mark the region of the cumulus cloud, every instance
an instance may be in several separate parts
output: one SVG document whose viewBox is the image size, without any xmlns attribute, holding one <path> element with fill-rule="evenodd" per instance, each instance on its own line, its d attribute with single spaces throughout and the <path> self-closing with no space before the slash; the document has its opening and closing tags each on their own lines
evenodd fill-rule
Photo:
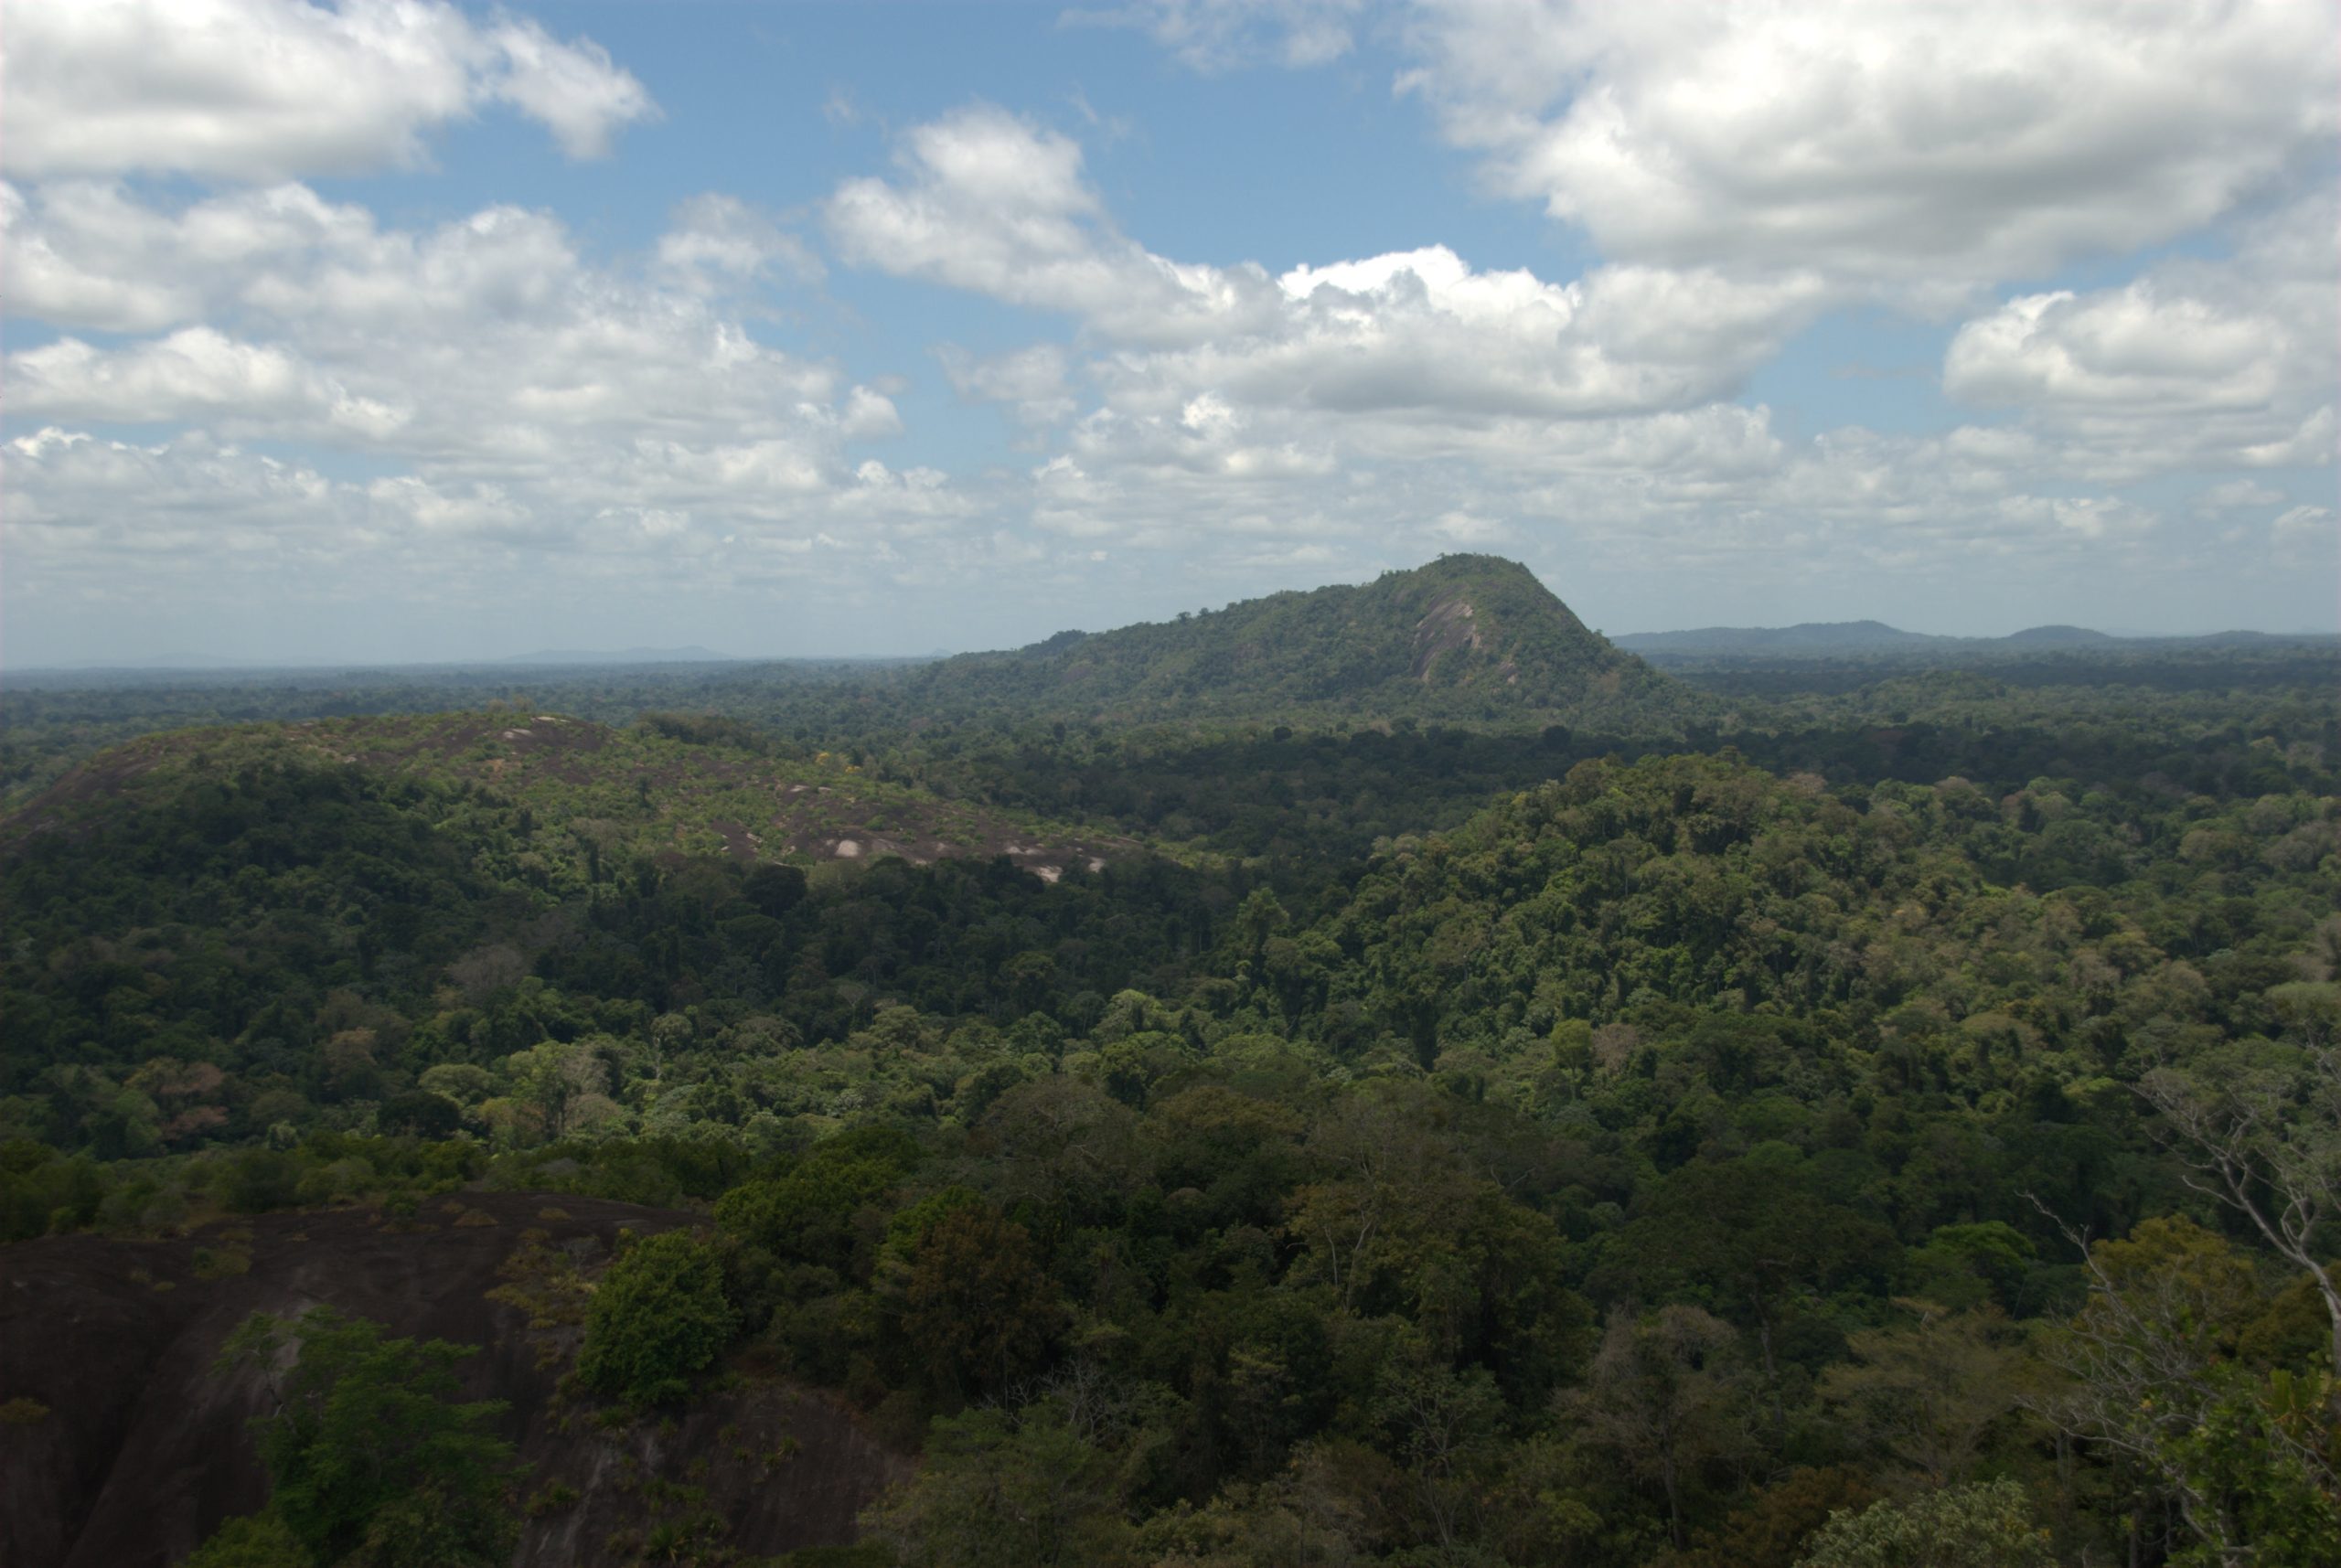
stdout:
<svg viewBox="0 0 2341 1568">
<path fill-rule="evenodd" d="M 80 418 L 130 424 L 216 420 L 228 428 L 280 432 L 287 421 L 325 423 L 375 441 L 390 438 L 410 418 L 410 411 L 354 394 L 279 347 L 240 343 L 208 327 L 193 327 L 110 353 L 71 337 L 9 357 L 12 411 L 39 417 Z"/>
<path fill-rule="evenodd" d="M 1452 510 L 1439 517 L 1432 525 L 1432 531 L 1439 537 L 1468 549 L 1481 549 L 1515 542 L 1519 536 L 1512 527 L 1499 520 L 1478 516 L 1460 510 Z"/>
<path fill-rule="evenodd" d="M 444 0 L 341 0 L 330 6 L 304 0 L 22 0 L 9 8 L 0 123 L 11 166 L 21 177 L 166 171 L 254 181 L 417 165 L 424 161 L 427 133 L 497 102 L 543 124 L 572 158 L 603 155 L 618 130 L 657 112 L 645 87 L 591 40 L 558 41 L 531 21 L 507 18 L 483 28 Z"/>
<path fill-rule="evenodd" d="M 853 263 L 962 289 L 1020 304 L 1073 312 L 1113 336 L 1149 342 L 1195 341 L 1234 328 L 1274 307 L 1275 289 L 1264 270 L 1182 266 L 1152 255 L 1114 229 L 1083 173 L 1083 151 L 1074 141 L 989 105 L 978 104 L 911 130 L 898 149 L 899 181 L 863 177 L 841 185 L 825 206 L 828 231 L 842 256 Z"/>
<path fill-rule="evenodd" d="M 1479 272 L 1445 246 L 1295 269 L 1277 278 L 1256 264 L 1220 267 L 1157 256 L 1118 232 L 1084 176 L 1078 144 L 988 106 L 976 106 L 907 133 L 899 158 L 903 178 L 848 181 L 828 202 L 828 220 L 842 251 L 858 264 L 1072 315 L 1107 355 L 1091 368 L 1118 409 L 1155 414 L 1208 393 L 1247 407 L 1297 407 L 1351 413 L 1406 409 L 1424 417 L 1477 421 L 1510 412 L 1570 418 L 1683 406 L 1727 391 L 1818 309 L 1825 292 L 1810 274 L 1742 282 L 1710 269 L 1684 272 L 1639 265 L 1601 267 L 1574 283 L 1549 283 L 1524 271 Z"/>
<path fill-rule="evenodd" d="M 2127 284 L 2095 291 L 2020 295 L 1961 326 L 1945 353 L 1944 388 L 1951 396 L 1977 405 L 2021 409 L 2038 430 L 2073 443 L 2098 467 L 2130 464 L 2140 470 L 2190 464 L 2278 465 L 2330 459 L 2315 443 L 2331 424 L 2341 379 L 2330 347 L 2341 331 L 2331 241 L 2336 209 L 2322 193 L 2241 228 L 2228 257 L 2166 261 Z"/>
<path fill-rule="evenodd" d="M 1438 549 L 1498 549 L 1544 569 L 1565 597 L 1590 580 L 1652 603 L 1677 604 L 1695 592 L 1719 614 L 1823 613 L 1834 601 L 1879 607 L 1917 582 L 1993 584 L 2007 603 L 2084 605 L 2092 586 L 2238 572 L 2231 553 L 2131 498 L 2055 474 L 2040 444 L 2021 435 L 1974 426 L 1927 437 L 1845 429 L 1793 440 L 1773 430 L 1768 411 L 1728 405 L 1596 420 L 1507 419 L 1433 434 L 1400 420 L 1363 427 L 1289 413 L 1261 415 L 1201 399 L 1187 408 L 1143 418 L 1100 409 L 1074 422 L 1063 449 L 1032 469 L 1028 523 L 1070 548 L 1114 547 L 1117 560 L 1178 560 L 1181 578 L 1245 591 L 1264 571 L 1299 574 L 1277 581 L 1322 581 L 1415 563 Z M 1901 613 L 1940 615 L 1940 603 L 1922 592 Z M 1678 607 L 1646 623 L 1674 625 L 1694 612 Z"/>
<path fill-rule="evenodd" d="M 567 155 L 576 160 L 606 156 L 616 132 L 625 125 L 654 117 L 656 107 L 638 80 L 615 67 L 604 48 L 588 39 L 563 45 L 532 21 L 506 21 L 486 36 L 494 52 L 478 76 L 485 95 L 511 105 L 549 130 Z"/>
<path fill-rule="evenodd" d="M 1040 344 L 996 356 L 978 358 L 954 344 L 938 348 L 938 358 L 956 392 L 967 400 L 1002 405 L 1011 409 L 1021 424 L 1041 428 L 1060 423 L 1071 416 L 1077 406 L 1069 385 L 1070 355 L 1061 344 Z"/>
<path fill-rule="evenodd" d="M 13 565 L 35 569 L 52 588 L 102 575 L 132 561 L 155 564 L 241 557 L 258 562 L 283 561 L 320 548 L 339 550 L 341 527 L 353 520 L 350 494 L 309 465 L 253 453 L 194 432 L 150 444 L 102 440 L 80 432 L 47 427 L 6 443 Z"/>
<path fill-rule="evenodd" d="M 2039 402 L 2114 409 L 2184 406 L 2202 411 L 2265 405 L 2275 390 L 2279 358 L 2287 335 L 2283 325 L 2261 315 L 2233 315 L 2201 298 L 2163 297 L 2150 281 L 2080 297 L 2069 291 L 2015 298 L 1991 315 L 1966 324 L 1951 343 L 1945 363 L 1945 386 L 1956 398 L 1986 403 Z"/>
<path fill-rule="evenodd" d="M 241 190 L 168 211 L 148 205 L 114 182 L 60 181 L 44 184 L 27 194 L 0 184 L 0 232 L 15 314 L 62 326 L 138 333 L 190 322 L 232 303 L 256 272 L 283 258 L 362 241 L 374 225 L 359 207 L 329 205 L 304 186 Z"/>
<path fill-rule="evenodd" d="M 443 488 L 412 475 L 383 477 L 363 486 L 363 514 L 370 524 L 386 527 L 392 536 L 417 538 L 426 545 L 443 545 L 459 539 L 494 538 L 505 542 L 528 542 L 551 532 L 538 516 L 493 482 Z"/>
<path fill-rule="evenodd" d="M 1025 594 L 1207 581 L 1193 601 L 1411 564 L 1438 548 L 1492 548 L 1673 597 L 1691 579 L 1810 614 L 1876 604 L 1878 577 L 2086 594 L 2092 584 L 2251 580 L 2246 539 L 2294 586 L 2336 545 L 2333 513 L 2275 468 L 2329 465 L 2336 437 L 2332 202 L 2282 196 L 2335 129 L 2332 61 L 2285 8 L 1934 6 L 1519 6 L 1423 1 L 1392 37 L 1418 61 L 1406 83 L 1498 184 L 1586 229 L 1600 258 L 1572 277 L 1484 266 L 1442 244 L 1278 269 L 1160 254 L 1123 229 L 1072 136 L 977 103 L 903 133 L 891 168 L 837 184 L 817 214 L 836 261 L 1050 316 L 1023 347 L 935 350 L 951 389 L 1012 419 L 1017 467 L 952 474 L 869 450 L 903 433 L 902 384 L 796 350 L 771 290 L 820 280 L 821 263 L 782 218 L 719 191 L 685 198 L 639 254 L 594 255 L 556 214 L 514 204 L 404 227 L 291 176 L 415 163 L 436 128 L 500 103 L 535 119 L 580 157 L 653 111 L 639 85 L 593 46 L 430 0 L 193 0 L 178 7 L 106 0 L 12 12 L 0 230 L 12 314 L 55 329 L 6 360 L 11 412 L 44 427 L 6 443 L 13 581 L 100 596 L 182 568 L 331 600 L 382 582 L 485 620 L 560 579 L 640 604 L 664 588 L 708 602 L 818 581 L 825 610 L 880 584 L 1008 605 Z M 1941 386 L 1975 421 L 1929 433 L 1823 430 L 1736 400 L 1821 313 L 1859 298 L 1950 310 Z M 1198 69 L 1332 59 L 1363 36 L 1360 5 L 1167 0 L 1121 12 Z M 2171 257 L 2111 286 L 2048 287 L 2039 270 L 2202 228 L 2228 224 L 2224 254 Z M 151 55 L 123 61 L 85 16 L 153 27 Z M 241 183 L 141 182 L 153 170 Z M 2080 597 L 2030 618 L 2085 619 Z M 1713 606 L 1675 621 L 1763 615 Z"/>
<path fill-rule="evenodd" d="M 11 412 L 56 422 L 11 450 L 12 548 L 17 562 L 46 574 L 119 557 L 149 527 L 186 539 L 173 517 L 233 517 L 238 538 L 334 519 L 334 548 L 350 551 L 534 548 L 541 552 L 679 561 L 730 542 L 752 553 L 850 517 L 842 533 L 871 549 L 966 509 L 956 492 L 898 475 L 881 485 L 853 446 L 902 432 L 893 400 L 828 365 L 762 342 L 750 328 L 752 286 L 790 243 L 743 207 L 720 199 L 686 203 L 647 261 L 595 262 L 551 214 L 497 206 L 430 229 L 398 229 L 297 186 L 242 191 L 174 207 L 148 204 L 114 185 L 44 187 L 7 207 L 9 260 L 39 283 L 28 296 L 69 325 L 166 329 L 110 343 L 70 334 L 8 357 Z M 314 449 L 334 449 L 390 470 L 362 485 L 322 478 Z M 75 434 L 67 424 L 184 426 L 145 444 Z"/>
<path fill-rule="evenodd" d="M 2207 488 L 2197 499 L 2197 510 L 2208 514 L 2220 514 L 2246 508 L 2272 507 L 2286 499 L 2284 492 L 2249 479 L 2228 482 Z"/>
<path fill-rule="evenodd" d="M 832 368 L 759 344 L 707 274 L 737 274 L 707 260 L 708 210 L 689 206 L 659 249 L 691 286 L 590 263 L 562 223 L 547 213 L 497 206 L 425 230 L 382 229 L 363 208 L 331 204 L 296 186 L 208 199 L 174 212 L 144 205 L 115 187 L 67 187 L 18 212 L 7 235 L 10 255 L 37 254 L 59 283 L 27 289 L 26 308 L 67 325 L 151 326 L 194 315 L 204 321 L 163 337 L 100 349 L 75 338 L 10 357 L 11 378 L 34 410 L 113 421 L 197 418 L 208 407 L 285 418 L 350 398 L 412 413 L 390 425 L 351 423 L 341 433 L 435 460 L 556 462 L 568 441 L 641 431 L 695 443 L 751 443 L 781 429 L 875 431 L 882 400 L 831 407 L 847 391 Z M 320 438 L 332 432 L 293 421 L 277 432 Z"/>
<path fill-rule="evenodd" d="M 1119 539 L 1143 549 L 1180 549 L 1200 538 L 1246 539 L 1246 560 L 1279 539 L 1322 548 L 1404 534 L 1414 550 L 1503 539 L 1510 486 L 1618 481 L 1658 467 L 1686 493 L 1779 469 L 1782 453 L 1762 413 L 1717 403 L 1822 306 L 1825 285 L 1805 273 L 1743 281 L 1715 270 L 1609 265 L 1561 283 L 1522 271 L 1480 271 L 1444 246 L 1295 268 L 1277 277 L 1256 266 L 1213 267 L 1154 255 L 1121 234 L 1085 176 L 1077 143 L 980 105 L 904 136 L 896 177 L 844 185 L 827 211 L 841 250 L 858 263 L 1073 316 L 1078 340 L 982 359 L 946 350 L 944 367 L 962 396 L 1004 404 L 1052 439 L 1053 453 L 1031 472 L 1028 517 L 1036 528 L 1075 540 Z"/>
<path fill-rule="evenodd" d="M 725 289 L 770 275 L 782 274 L 803 281 L 818 281 L 824 272 L 820 262 L 808 248 L 771 217 L 735 197 L 709 192 L 678 205 L 668 232 L 661 237 L 657 247 L 657 261 L 670 275 L 699 293 Z"/>
<path fill-rule="evenodd" d="M 1287 304 L 1274 332 L 1231 350 L 1203 351 L 1192 373 L 1276 400 L 1336 410 L 1404 409 L 1467 417 L 1517 413 L 1575 417 L 1687 406 L 1731 389 L 1816 310 L 1822 295 L 1809 278 L 1746 284 L 1712 272 L 1682 272 L 1642 267 L 1602 267 L 1566 285 L 1547 283 L 1524 271 L 1478 272 L 1443 246 L 1315 269 L 1299 268 L 1279 279 Z"/>
<path fill-rule="evenodd" d="M 1485 154 L 1495 185 L 1587 229 L 1607 256 L 1675 265 L 1801 268 L 1940 295 L 1978 283 L 2038 275 L 2076 258 L 2119 253 L 2196 229 L 2326 155 L 2336 124 L 2341 69 L 2325 12 L 2283 0 L 2046 6 L 2021 0 L 1878 5 L 1866 0 L 1702 0 L 1651 7 L 1556 0 L 1421 0 L 1406 30 L 1419 62 L 1401 80 L 1430 105 L 1450 142 Z"/>
<path fill-rule="evenodd" d="M 1325 64 L 1350 53 L 1367 8 L 1366 0 L 1143 0 L 1124 6 L 1070 10 L 1064 17 L 1070 24 L 1129 27 L 1142 30 L 1192 68 L 1209 73 L 1267 62 L 1301 69 Z"/>
<path fill-rule="evenodd" d="M 2311 505 L 2302 505 L 2289 508 L 2272 520 L 2270 528 L 2279 547 L 2289 550 L 2304 547 L 2319 547 L 2329 553 L 2341 533 L 2341 520 L 2332 507 Z"/>
<path fill-rule="evenodd" d="M 946 349 L 944 367 L 961 395 L 1010 407 L 1044 443 L 1016 506 L 1033 528 L 1068 542 L 1194 558 L 1206 540 L 1213 570 L 1243 574 L 1306 549 L 1330 571 L 1405 562 L 1438 547 L 1566 548 L 1620 574 L 1662 560 L 1785 587 L 1780 562 L 1914 574 L 2025 561 L 2042 571 L 2190 559 L 2165 517 L 2117 489 L 2141 474 L 2141 442 L 2114 443 L 2112 427 L 2156 408 L 2192 422 L 2197 453 L 2218 439 L 2235 462 L 2274 462 L 2313 434 L 2314 400 L 2277 400 L 2295 427 L 2271 421 L 2266 359 L 2280 346 L 2239 299 L 2319 252 L 2288 215 L 2246 243 L 2246 282 L 2173 270 L 2126 295 L 2024 298 L 1962 338 L 1951 382 L 1958 395 L 2035 414 L 2055 400 L 2072 414 L 1907 437 L 1848 428 L 1790 439 L 1774 430 L 1769 411 L 1727 400 L 1804 325 L 1847 293 L 1846 276 L 1823 267 L 1608 261 L 1567 281 L 1477 268 L 1443 245 L 1288 269 L 1189 264 L 1151 253 L 1117 229 L 1071 139 L 980 105 L 905 135 L 894 176 L 844 185 L 827 210 L 839 249 L 856 263 L 1071 317 L 1075 339 L 981 359 Z M 2066 358 L 2047 361 L 2046 333 Z"/>
</svg>

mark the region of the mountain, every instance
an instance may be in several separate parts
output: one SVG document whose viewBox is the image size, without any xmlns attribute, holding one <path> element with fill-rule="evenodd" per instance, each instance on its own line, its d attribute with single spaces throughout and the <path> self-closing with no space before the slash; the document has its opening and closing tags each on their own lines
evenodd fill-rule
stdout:
<svg viewBox="0 0 2341 1568">
<path fill-rule="evenodd" d="M 1449 555 L 1414 570 L 1390 572 L 1369 583 L 1279 593 L 1210 612 L 1098 634 L 1067 631 L 1021 650 L 961 656 L 920 667 L 903 677 L 914 699 L 939 709 L 1013 709 L 1030 714 L 1116 718 L 1265 717 L 1331 710 L 1357 719 L 1540 720 L 1613 728 L 1672 727 L 1707 716 L 1711 700 L 1661 676 L 1587 627 L 1523 565 L 1488 555 Z"/>
<path fill-rule="evenodd" d="M 2167 645 L 2204 647 L 2261 647 L 2285 645 L 2329 648 L 2341 642 L 2341 638 L 2331 633 L 2307 631 L 2288 633 L 2272 633 L 2256 630 L 2238 629 L 2215 633 L 2179 636 L 2157 637 L 2150 640 Z"/>
<path fill-rule="evenodd" d="M 1911 654 L 1952 661 L 2058 652 L 2149 653 L 2281 645 L 2331 645 L 2336 639 L 2322 634 L 2287 635 L 2242 630 L 2186 637 L 2129 632 L 2112 634 L 2068 624 L 2040 625 L 1999 637 L 1963 637 L 1911 633 L 1872 620 L 1841 623 L 1809 623 L 1785 627 L 1711 627 L 1680 631 L 1621 635 L 1615 645 L 1663 667 L 1714 658 L 1824 658 Z"/>
<path fill-rule="evenodd" d="M 2102 632 L 2066 624 L 2051 624 L 2025 629 L 1995 641 L 1999 644 L 2010 647 L 2063 647 L 2093 646 L 2114 644 L 2117 639 Z"/>
<path fill-rule="evenodd" d="M 544 666 L 562 665 L 625 666 L 668 663 L 732 663 L 732 656 L 695 645 L 679 648 L 636 647 L 615 651 L 572 650 L 542 650 L 512 656 L 497 662 L 502 665 Z"/>
<path fill-rule="evenodd" d="M 1807 623 L 1781 628 L 1743 627 L 1711 627 L 1681 631 L 1624 635 L 1616 639 L 1617 646 L 1634 652 L 1668 655 L 1821 654 L 1862 653 L 1887 650 L 1903 651 L 1957 643 L 1959 639 L 1907 632 L 1874 620 L 1840 623 Z"/>
</svg>

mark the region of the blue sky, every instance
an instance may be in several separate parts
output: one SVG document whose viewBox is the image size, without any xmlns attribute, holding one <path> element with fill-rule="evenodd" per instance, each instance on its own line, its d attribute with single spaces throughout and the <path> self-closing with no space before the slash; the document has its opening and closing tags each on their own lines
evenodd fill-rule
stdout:
<svg viewBox="0 0 2341 1568">
<path fill-rule="evenodd" d="M 1612 631 L 1875 617 L 1924 631 L 1994 634 L 2049 621 L 2165 632 L 2336 625 L 2336 27 L 2316 5 L 1695 4 L 1643 9 L 1511 0 L 1174 0 L 1085 10 L 1027 5 L 558 4 L 485 9 L 427 0 L 20 0 L 5 41 L 6 509 L 0 651 L 10 663 L 455 660 L 557 647 L 706 645 L 738 655 L 914 652 L 1014 644 L 1485 549 L 1524 560 L 1591 623 Z"/>
</svg>

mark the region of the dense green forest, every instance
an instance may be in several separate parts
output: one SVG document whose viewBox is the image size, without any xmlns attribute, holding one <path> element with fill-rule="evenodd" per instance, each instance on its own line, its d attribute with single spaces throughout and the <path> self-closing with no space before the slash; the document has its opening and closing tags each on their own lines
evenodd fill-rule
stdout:
<svg viewBox="0 0 2341 1568">
<path fill-rule="evenodd" d="M 918 1467 L 865 1514 L 861 1541 L 797 1552 L 802 1564 L 1574 1564 L 1650 1568 L 2128 1563 L 2305 1568 L 2341 1560 L 2341 744 L 2332 648 L 2061 650 L 2001 664 L 1722 659 L 1648 668 L 1473 557 L 1374 584 L 913 670 L 728 670 L 10 693 L 0 860 L 0 1236 L 205 1234 L 237 1217 L 343 1205 L 399 1216 L 481 1189 L 622 1200 L 691 1216 L 604 1259 L 538 1258 L 528 1299 L 577 1304 L 565 1384 L 606 1423 L 660 1424 L 742 1378 L 825 1391 Z M 219 1526 L 201 1563 L 502 1563 L 523 1523 L 574 1505 L 520 1475 L 493 1407 L 458 1398 L 457 1350 L 332 1314 L 253 1320 L 233 1352 L 291 1371 L 259 1445 L 274 1500 Z M 739 1561 L 716 1518 L 593 1546 L 597 1561 Z M 396 1463 L 358 1466 L 351 1454 L 394 1427 Z"/>
</svg>

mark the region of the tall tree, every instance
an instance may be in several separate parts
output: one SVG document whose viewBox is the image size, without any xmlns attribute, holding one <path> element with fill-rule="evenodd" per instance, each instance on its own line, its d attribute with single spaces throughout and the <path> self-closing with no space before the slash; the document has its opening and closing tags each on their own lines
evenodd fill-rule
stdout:
<svg viewBox="0 0 2341 1568">
<path fill-rule="evenodd" d="M 2081 1311 L 2046 1344 L 2046 1354 L 2071 1381 L 2042 1407 L 2065 1425 L 2143 1472 L 2169 1498 L 2193 1541 L 2174 1562 L 2220 1568 L 2306 1568 L 2341 1559 L 2341 1481 L 2335 1470 L 2336 1428 L 2321 1406 L 2332 1385 L 2324 1373 L 2304 1381 L 2280 1368 L 2261 1372 L 2241 1363 L 2236 1352 L 2241 1327 L 2262 1309 L 2250 1263 L 2218 1237 L 2182 1219 L 2143 1221 L 2127 1241 L 2098 1243 L 2086 1253 L 2091 1293 Z"/>
<path fill-rule="evenodd" d="M 2312 1277 L 2327 1311 L 2331 1331 L 2331 1370 L 2341 1387 L 2341 1280 L 2330 1264 L 2328 1224 L 2341 1211 L 2341 1042 L 2333 1038 L 2341 1007 L 2341 985 L 2282 986 L 2272 991 L 2305 1043 L 2293 1063 L 2249 1068 L 2212 1083 L 2164 1067 L 2143 1075 L 2137 1091 L 2159 1112 L 2168 1145 L 2188 1167 L 2188 1184 L 2241 1214 L 2280 1256 Z"/>
<path fill-rule="evenodd" d="M 714 1247 L 685 1232 L 676 1230 L 636 1242 L 616 1258 L 595 1290 L 586 1314 L 584 1337 L 578 1357 L 578 1373 L 587 1385 L 640 1406 L 680 1398 L 689 1391 L 690 1380 L 716 1359 L 731 1338 L 738 1318 L 723 1290 L 722 1263 Z"/>
<path fill-rule="evenodd" d="M 1557 1401 L 1557 1413 L 1574 1424 L 1578 1441 L 1610 1456 L 1630 1474 L 1657 1485 L 1667 1507 L 1669 1535 L 1678 1550 L 1685 1545 L 1684 1495 L 1698 1469 L 1710 1462 L 1737 1456 L 1748 1449 L 1742 1380 L 1726 1361 L 1737 1336 L 1728 1324 L 1694 1307 L 1673 1304 L 1641 1318 L 1623 1312 L 1613 1314 L 1581 1389 L 1567 1391 Z"/>
<path fill-rule="evenodd" d="M 273 1397 L 272 1408 L 255 1422 L 261 1453 L 273 1482 L 272 1507 L 319 1564 L 407 1563 L 397 1539 L 375 1529 L 388 1510 L 412 1510 L 414 1499 L 428 1498 L 439 1568 L 489 1568 L 505 1561 L 515 1532 L 505 1492 L 511 1475 L 512 1445 L 486 1430 L 507 1408 L 501 1402 L 455 1403 L 460 1384 L 454 1369 L 475 1349 L 444 1341 L 383 1338 L 380 1325 L 317 1307 L 292 1318 L 256 1313 L 230 1337 L 221 1364 L 259 1368 Z"/>
<path fill-rule="evenodd" d="M 930 1376 L 945 1389 L 963 1394 L 998 1390 L 1041 1364 L 1054 1340 L 1064 1316 L 1023 1228 L 987 1207 L 971 1205 L 949 1211 L 934 1223 L 917 1245 L 901 1287 L 903 1328 Z"/>
<path fill-rule="evenodd" d="M 2024 1488 L 2010 1479 L 1955 1487 L 1928 1492 L 1908 1502 L 1880 1501 L 1859 1512 L 1842 1511 L 1817 1531 L 1797 1568 L 2051 1568 L 2054 1559 L 2046 1532 L 2034 1524 Z"/>
<path fill-rule="evenodd" d="M 1888 1456 L 1939 1488 L 1960 1479 L 1983 1454 L 1988 1433 L 2018 1407 L 2022 1379 L 2021 1333 L 1994 1307 L 1951 1314 L 1933 1303 L 1904 1298 L 1897 1303 L 1916 1317 L 1906 1326 L 1859 1331 L 1849 1338 L 1853 1360 L 1827 1370 L 1819 1391 L 1862 1451 Z"/>
</svg>

